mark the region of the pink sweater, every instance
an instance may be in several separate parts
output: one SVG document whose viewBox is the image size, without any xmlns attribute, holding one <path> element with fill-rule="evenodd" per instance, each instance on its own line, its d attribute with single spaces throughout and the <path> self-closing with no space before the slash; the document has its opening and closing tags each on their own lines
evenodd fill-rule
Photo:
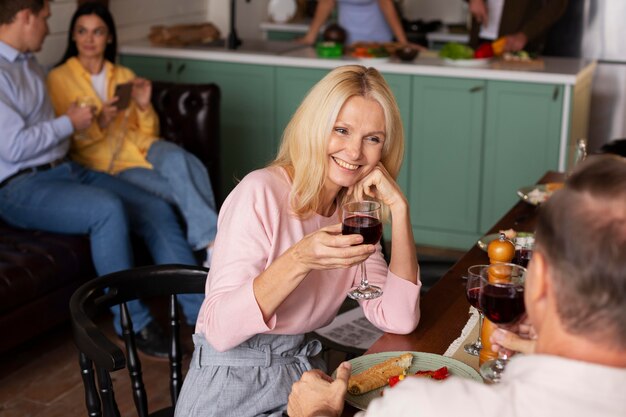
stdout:
<svg viewBox="0 0 626 417">
<path fill-rule="evenodd" d="M 209 343 L 218 351 L 228 350 L 257 334 L 301 334 L 328 325 L 336 315 L 349 289 L 360 281 L 359 267 L 321 271 L 311 271 L 298 287 L 287 298 L 268 321 L 264 321 L 253 292 L 253 280 L 290 247 L 307 235 L 323 227 L 341 222 L 337 214 L 327 217 L 316 214 L 304 220 L 291 214 L 289 207 L 290 180 L 284 169 L 273 167 L 252 172 L 241 181 L 227 198 L 220 211 L 211 269 L 206 284 L 206 297 L 201 308 L 196 326 L 196 332 L 203 334 Z M 384 288 L 384 295 L 377 299 L 361 302 L 366 318 L 383 331 L 405 334 L 415 330 L 419 320 L 419 302 L 420 280 L 416 285 L 395 275 L 389 271 L 378 244 L 378 250 L 366 262 L 369 281 Z"/>
</svg>

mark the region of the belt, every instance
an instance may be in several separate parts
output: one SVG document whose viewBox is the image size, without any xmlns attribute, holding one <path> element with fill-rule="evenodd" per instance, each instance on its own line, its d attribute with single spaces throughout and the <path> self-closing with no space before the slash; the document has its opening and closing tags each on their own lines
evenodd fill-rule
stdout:
<svg viewBox="0 0 626 417">
<path fill-rule="evenodd" d="M 24 174 L 45 171 L 56 167 L 70 160 L 66 157 L 63 157 L 45 164 L 40 165 L 32 167 L 22 169 L 11 175 L 0 182 L 0 188 L 6 185 L 11 181 L 16 178 Z"/>
</svg>

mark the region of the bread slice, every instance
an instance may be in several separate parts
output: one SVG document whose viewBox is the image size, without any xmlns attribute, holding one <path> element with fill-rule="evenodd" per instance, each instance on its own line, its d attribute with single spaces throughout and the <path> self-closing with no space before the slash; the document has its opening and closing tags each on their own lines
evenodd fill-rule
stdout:
<svg viewBox="0 0 626 417">
<path fill-rule="evenodd" d="M 396 357 L 391 358 L 383 362 L 373 366 L 358 374 L 350 378 L 348 384 L 348 393 L 355 395 L 360 395 L 370 391 L 384 386 L 387 384 L 390 377 L 405 373 L 411 365 L 413 358 L 412 353 L 406 353 Z"/>
</svg>

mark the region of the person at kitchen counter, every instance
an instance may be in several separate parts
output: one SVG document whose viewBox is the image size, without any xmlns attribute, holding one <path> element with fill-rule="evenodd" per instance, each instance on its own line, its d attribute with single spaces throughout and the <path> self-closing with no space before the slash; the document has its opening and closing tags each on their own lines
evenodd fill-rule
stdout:
<svg viewBox="0 0 626 417">
<path fill-rule="evenodd" d="M 337 5 L 338 11 L 339 25 L 347 31 L 346 45 L 359 41 L 368 42 L 390 42 L 394 37 L 400 44 L 409 44 L 394 4 L 393 0 L 319 0 L 312 22 L 306 35 L 298 41 L 311 45 L 315 43 L 321 28 Z"/>
<path fill-rule="evenodd" d="M 116 64 L 117 40 L 113 17 L 107 7 L 98 2 L 86 2 L 75 11 L 70 24 L 67 49 L 59 65 L 49 73 L 47 83 L 53 105 L 57 114 L 62 114 L 80 97 L 89 97 L 98 115 L 86 130 L 73 134 L 70 150 L 70 157 L 82 165 L 97 171 L 106 172 L 147 191 L 163 199 L 178 209 L 186 223 L 187 241 L 194 251 L 204 251 L 205 266 L 210 267 L 213 242 L 217 231 L 217 209 L 208 171 L 199 159 L 176 144 L 158 138 L 158 117 L 151 104 L 151 82 L 138 77 L 129 69 Z M 132 82 L 132 94 L 126 108 L 116 106 L 121 97 L 115 97 L 116 86 Z"/>
<path fill-rule="evenodd" d="M 543 48 L 547 31 L 566 10 L 568 0 L 469 0 L 469 9 L 472 16 L 472 22 L 470 30 L 470 45 L 476 47 L 482 43 L 493 41 L 501 37 L 506 37 L 505 52 L 513 52 L 523 50 L 534 53 L 540 53 Z"/>
</svg>

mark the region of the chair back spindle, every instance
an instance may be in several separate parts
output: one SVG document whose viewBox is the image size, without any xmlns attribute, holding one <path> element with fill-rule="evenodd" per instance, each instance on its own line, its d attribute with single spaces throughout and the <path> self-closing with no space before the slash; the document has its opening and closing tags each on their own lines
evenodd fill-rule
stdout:
<svg viewBox="0 0 626 417">
<path fill-rule="evenodd" d="M 109 373 L 127 367 L 134 402 L 138 417 L 160 417 L 173 416 L 174 408 L 182 386 L 182 352 L 180 340 L 180 317 L 176 294 L 203 294 L 208 270 L 202 267 L 182 265 L 162 265 L 136 268 L 111 274 L 89 281 L 77 289 L 70 301 L 70 309 L 75 342 L 79 350 L 79 360 L 85 391 L 85 401 L 89 417 L 120 417 L 120 412 L 116 403 L 114 390 Z M 143 379 L 142 365 L 136 348 L 133 324 L 126 306 L 126 302 L 139 299 L 145 299 L 158 296 L 167 296 L 169 327 L 170 332 L 169 379 L 171 406 L 150 414 L 148 406 L 148 396 Z M 121 322 L 126 354 L 100 330 L 93 320 L 101 311 L 117 305 L 121 308 Z"/>
</svg>

